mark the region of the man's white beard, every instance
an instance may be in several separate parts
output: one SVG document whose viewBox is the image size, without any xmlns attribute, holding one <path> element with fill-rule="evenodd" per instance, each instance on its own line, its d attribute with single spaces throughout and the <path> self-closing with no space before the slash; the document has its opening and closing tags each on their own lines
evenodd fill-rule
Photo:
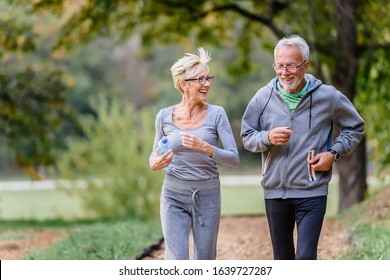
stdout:
<svg viewBox="0 0 390 280">
<path fill-rule="evenodd" d="M 297 80 L 295 76 L 295 78 L 293 83 L 291 84 L 285 84 L 284 81 L 285 80 L 279 79 L 279 81 L 283 89 L 284 90 L 289 93 L 291 93 L 291 91 L 295 90 L 300 84 L 304 77 L 303 75 L 301 78 L 302 79 Z"/>
</svg>

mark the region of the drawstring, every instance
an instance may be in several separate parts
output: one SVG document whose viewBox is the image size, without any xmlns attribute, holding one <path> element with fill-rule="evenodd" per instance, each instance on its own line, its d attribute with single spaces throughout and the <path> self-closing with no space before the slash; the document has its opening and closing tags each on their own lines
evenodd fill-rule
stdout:
<svg viewBox="0 0 390 280">
<path fill-rule="evenodd" d="M 259 116 L 258 124 L 260 129 L 261 129 L 261 116 L 262 116 L 264 112 L 267 107 L 270 100 L 271 99 L 274 88 L 272 86 L 271 92 L 265 105 Z"/>
<path fill-rule="evenodd" d="M 311 119 L 312 115 L 311 117 L 312 105 L 312 94 L 310 94 L 310 102 L 309 117 L 309 130 L 311 130 Z"/>
<path fill-rule="evenodd" d="M 197 216 L 198 222 L 199 222 L 201 226 L 203 226 L 203 222 L 202 219 L 201 214 L 198 207 L 198 197 L 197 195 L 199 191 L 199 189 L 194 190 L 192 189 L 191 188 L 192 194 L 192 198 L 193 206 Z"/>
</svg>

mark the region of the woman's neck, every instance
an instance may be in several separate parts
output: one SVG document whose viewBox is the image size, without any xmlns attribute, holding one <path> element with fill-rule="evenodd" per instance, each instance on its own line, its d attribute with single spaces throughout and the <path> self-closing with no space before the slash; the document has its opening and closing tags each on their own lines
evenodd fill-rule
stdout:
<svg viewBox="0 0 390 280">
<path fill-rule="evenodd" d="M 203 102 L 198 102 L 196 103 L 186 100 L 183 98 L 180 104 L 176 105 L 175 112 L 181 116 L 181 117 L 185 117 L 189 120 L 199 117 L 199 114 L 205 111 L 207 107 L 207 104 Z"/>
</svg>

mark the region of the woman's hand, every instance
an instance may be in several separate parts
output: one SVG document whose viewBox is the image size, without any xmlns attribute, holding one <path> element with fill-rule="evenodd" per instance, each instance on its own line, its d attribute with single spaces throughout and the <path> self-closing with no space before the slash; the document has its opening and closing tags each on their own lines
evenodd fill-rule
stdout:
<svg viewBox="0 0 390 280">
<path fill-rule="evenodd" d="M 172 162 L 173 158 L 173 153 L 172 149 L 169 149 L 167 152 L 160 156 L 158 156 L 158 148 L 156 148 L 153 159 L 150 162 L 150 168 L 154 171 L 160 170 L 166 167 Z"/>
<path fill-rule="evenodd" d="M 181 137 L 183 146 L 189 149 L 200 151 L 205 153 L 210 157 L 212 157 L 213 153 L 213 146 L 198 137 L 194 135 L 182 132 L 180 133 Z"/>
</svg>

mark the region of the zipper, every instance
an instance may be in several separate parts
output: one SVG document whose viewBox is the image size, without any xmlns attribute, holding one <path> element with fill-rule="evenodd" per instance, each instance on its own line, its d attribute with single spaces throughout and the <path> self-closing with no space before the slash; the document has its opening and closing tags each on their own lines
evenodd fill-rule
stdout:
<svg viewBox="0 0 390 280">
<path fill-rule="evenodd" d="M 294 115 L 295 109 L 293 113 L 291 113 L 290 109 L 285 101 L 279 92 L 280 91 L 276 91 L 277 95 L 283 102 L 284 103 L 288 113 L 289 113 L 290 123 L 290 124 L 289 128 L 292 130 Z M 286 173 L 288 159 L 289 157 L 289 143 L 287 143 L 286 146 L 286 154 L 283 161 L 283 166 L 281 174 L 281 178 L 284 178 Z M 287 180 L 284 186 L 283 186 L 285 190 L 287 190 L 286 186 L 287 184 Z M 299 103 L 301 103 L 303 97 L 300 101 L 297 106 L 298 108 Z"/>
<path fill-rule="evenodd" d="M 287 166 L 287 162 L 289 162 L 289 152 L 290 142 L 288 142 L 286 146 L 286 156 L 284 158 L 282 174 L 282 178 L 284 178 L 286 174 Z M 290 113 L 290 125 L 289 127 L 292 131 L 294 117 L 294 113 Z M 285 190 L 286 188 L 286 186 L 290 183 L 287 177 L 285 181 L 286 183 Z"/>
</svg>

